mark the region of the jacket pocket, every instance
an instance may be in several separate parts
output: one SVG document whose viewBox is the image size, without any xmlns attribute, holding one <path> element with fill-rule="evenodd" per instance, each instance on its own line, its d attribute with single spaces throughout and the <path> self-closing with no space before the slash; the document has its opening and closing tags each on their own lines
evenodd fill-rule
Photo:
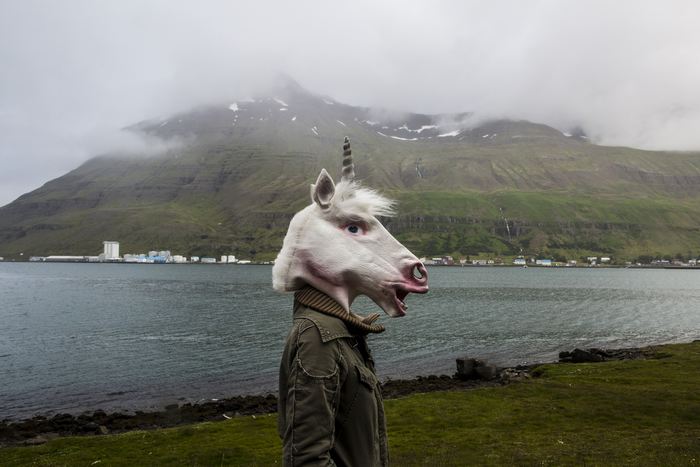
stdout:
<svg viewBox="0 0 700 467">
<path fill-rule="evenodd" d="M 319 380 L 319 381 L 332 379 L 336 379 L 339 369 L 337 364 L 334 364 L 332 368 L 312 368 L 307 369 L 304 365 L 300 358 L 297 358 L 297 364 L 303 375 L 314 380 Z"/>
</svg>

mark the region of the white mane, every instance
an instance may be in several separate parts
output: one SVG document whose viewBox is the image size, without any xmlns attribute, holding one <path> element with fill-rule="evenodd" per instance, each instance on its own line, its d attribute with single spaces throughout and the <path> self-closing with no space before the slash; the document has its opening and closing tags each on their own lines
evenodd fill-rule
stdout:
<svg viewBox="0 0 700 467">
<path fill-rule="evenodd" d="M 357 216 L 368 215 L 378 217 L 391 217 L 395 215 L 395 201 L 385 197 L 375 190 L 361 186 L 358 182 L 354 181 L 342 180 L 335 187 L 335 194 L 328 215 L 337 218 L 343 218 Z"/>
</svg>

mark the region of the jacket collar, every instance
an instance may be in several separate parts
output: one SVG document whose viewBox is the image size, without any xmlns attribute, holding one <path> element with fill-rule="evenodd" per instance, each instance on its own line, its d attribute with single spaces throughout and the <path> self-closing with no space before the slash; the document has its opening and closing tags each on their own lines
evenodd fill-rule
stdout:
<svg viewBox="0 0 700 467">
<path fill-rule="evenodd" d="M 311 286 L 307 286 L 295 293 L 295 302 L 324 314 L 340 319 L 345 325 L 345 333 L 349 331 L 355 334 L 382 333 L 385 329 L 384 326 L 379 324 L 373 324 L 378 315 L 371 315 L 367 317 L 363 317 L 356 314 L 351 311 L 347 312 L 342 306 L 329 296 Z M 324 326 L 314 321 L 321 331 L 321 336 L 324 341 L 339 337 L 344 337 L 341 329 L 330 329 L 331 326 Z M 322 326 L 329 329 L 320 329 Z"/>
<path fill-rule="evenodd" d="M 350 331 L 345 323 L 341 320 L 323 313 L 299 303 L 295 303 L 294 320 L 302 318 L 311 321 L 318 330 L 323 344 L 335 339 L 344 338 L 350 338 L 355 337 Z"/>
</svg>

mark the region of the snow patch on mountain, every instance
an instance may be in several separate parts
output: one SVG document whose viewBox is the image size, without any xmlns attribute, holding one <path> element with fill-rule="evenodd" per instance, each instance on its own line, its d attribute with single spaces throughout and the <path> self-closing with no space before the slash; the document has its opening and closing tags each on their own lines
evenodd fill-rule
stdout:
<svg viewBox="0 0 700 467">
<path fill-rule="evenodd" d="M 405 141 L 415 141 L 419 139 L 417 137 L 411 138 L 404 138 L 396 136 L 388 136 L 391 138 L 396 140 Z"/>
<path fill-rule="evenodd" d="M 414 129 L 408 128 L 407 124 L 405 122 L 404 125 L 403 125 L 396 130 L 404 130 L 409 132 L 420 133 L 421 133 L 426 130 L 432 129 L 436 129 L 439 127 L 436 125 L 423 125 L 418 129 Z"/>
</svg>

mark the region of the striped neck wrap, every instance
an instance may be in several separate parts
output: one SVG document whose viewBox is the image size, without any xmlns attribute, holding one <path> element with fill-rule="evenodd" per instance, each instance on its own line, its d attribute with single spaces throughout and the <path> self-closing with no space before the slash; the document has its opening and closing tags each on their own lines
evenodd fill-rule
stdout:
<svg viewBox="0 0 700 467">
<path fill-rule="evenodd" d="M 334 299 L 320 291 L 310 286 L 306 286 L 295 293 L 295 301 L 324 314 L 338 318 L 355 330 L 365 334 L 370 333 L 380 333 L 384 331 L 385 327 L 379 324 L 373 324 L 379 316 L 378 314 L 373 314 L 363 317 L 352 312 L 348 312 L 339 304 Z"/>
</svg>

